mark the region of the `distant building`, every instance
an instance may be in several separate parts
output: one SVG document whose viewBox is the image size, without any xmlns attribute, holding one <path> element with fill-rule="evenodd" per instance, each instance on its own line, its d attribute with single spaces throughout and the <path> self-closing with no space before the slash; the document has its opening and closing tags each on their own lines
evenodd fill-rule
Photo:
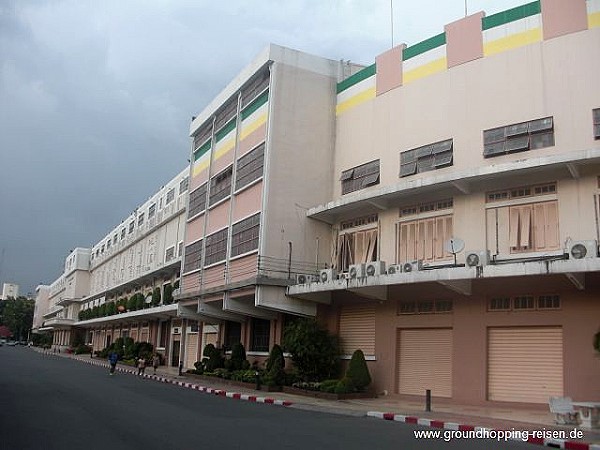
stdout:
<svg viewBox="0 0 600 450">
<path fill-rule="evenodd" d="M 18 297 L 19 293 L 19 285 L 11 283 L 3 283 L 2 295 L 0 298 L 0 300 L 5 300 L 9 298 L 9 297 L 16 298 Z"/>
<path fill-rule="evenodd" d="M 40 328 L 42 328 L 44 319 L 44 314 L 46 314 L 49 308 L 49 304 L 50 286 L 44 285 L 38 285 L 35 290 L 35 305 L 33 321 L 32 330 L 34 332 L 40 332 Z"/>
</svg>

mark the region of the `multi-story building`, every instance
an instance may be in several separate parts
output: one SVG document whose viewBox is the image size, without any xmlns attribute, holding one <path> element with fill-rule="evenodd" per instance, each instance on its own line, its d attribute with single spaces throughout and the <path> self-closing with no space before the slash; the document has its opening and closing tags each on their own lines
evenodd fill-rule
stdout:
<svg viewBox="0 0 600 450">
<path fill-rule="evenodd" d="M 33 320 L 32 325 L 32 331 L 35 333 L 40 332 L 40 328 L 42 328 L 44 320 L 43 316 L 48 312 L 49 308 L 49 304 L 50 286 L 44 285 L 38 285 L 35 290 L 35 303 Z"/>
<path fill-rule="evenodd" d="M 172 292 L 178 287 L 184 234 L 189 172 L 186 168 L 153 195 L 91 248 L 89 271 L 89 289 L 77 302 L 79 307 L 77 327 L 86 330 L 86 342 L 92 345 L 94 350 L 100 350 L 108 346 L 118 337 L 130 337 L 137 341 L 151 342 L 165 357 L 172 354 L 170 343 L 171 319 L 177 316 L 177 304 L 172 303 Z M 179 357 L 178 353 L 173 357 L 174 365 L 178 365 Z"/>
<path fill-rule="evenodd" d="M 6 300 L 10 297 L 16 299 L 19 295 L 19 285 L 12 283 L 3 283 L 2 294 L 0 298 L 0 300 Z"/>
<path fill-rule="evenodd" d="M 399 46 L 377 57 L 375 63 L 337 85 L 336 127 L 333 169 L 324 185 L 312 185 L 332 194 L 330 200 L 308 207 L 307 217 L 328 225 L 332 231 L 330 269 L 322 272 L 321 282 L 289 287 L 290 297 L 328 301 L 318 313 L 340 337 L 345 355 L 360 347 L 367 356 L 377 390 L 407 395 L 424 395 L 427 388 L 436 396 L 467 403 L 494 401 L 544 403 L 553 394 L 600 401 L 597 380 L 600 370 L 591 342 L 600 330 L 600 259 L 598 253 L 600 210 L 600 90 L 595 78 L 600 68 L 600 2 L 542 0 L 487 17 L 481 12 L 447 25 L 442 33 L 410 47 Z M 309 171 L 319 163 L 307 161 L 304 171 Z"/>
<path fill-rule="evenodd" d="M 193 366 L 207 342 L 226 348 L 242 341 L 250 358 L 261 359 L 281 337 L 286 322 L 293 316 L 315 317 L 339 336 L 345 360 L 359 347 L 366 354 L 376 390 L 410 396 L 426 393 L 466 403 L 494 401 L 542 403 L 552 395 L 568 395 L 576 399 L 600 400 L 596 381 L 600 371 L 591 343 L 600 326 L 600 257 L 600 94 L 595 77 L 600 70 L 600 0 L 539 0 L 495 15 L 475 14 L 446 26 L 442 33 L 411 46 L 401 45 L 382 54 L 368 67 L 333 61 L 272 45 L 259 55 L 191 122 L 191 166 L 90 249 L 90 292 L 76 303 L 81 309 L 76 326 L 85 328 L 96 351 L 125 335 L 155 344 L 172 365 Z M 64 283 L 66 274 L 52 285 L 51 304 Z M 184 200 L 189 173 L 189 200 Z"/>
</svg>

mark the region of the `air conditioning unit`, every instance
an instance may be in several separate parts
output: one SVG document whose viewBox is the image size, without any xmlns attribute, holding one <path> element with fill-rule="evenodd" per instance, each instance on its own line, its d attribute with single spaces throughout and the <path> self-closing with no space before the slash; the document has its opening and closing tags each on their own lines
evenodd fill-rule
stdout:
<svg viewBox="0 0 600 450">
<path fill-rule="evenodd" d="M 350 274 L 347 272 L 343 272 L 339 274 L 339 279 L 342 280 L 346 280 L 350 279 Z"/>
<path fill-rule="evenodd" d="M 366 276 L 365 273 L 365 264 L 354 264 L 349 266 L 348 274 L 350 279 L 363 278 Z"/>
<path fill-rule="evenodd" d="M 382 275 L 386 273 L 386 265 L 384 261 L 374 261 L 366 264 L 366 269 L 365 267 L 366 275 L 369 276 L 377 276 Z"/>
<path fill-rule="evenodd" d="M 297 274 L 296 277 L 296 283 L 299 284 L 309 284 L 314 281 L 315 281 L 315 276 L 310 274 Z"/>
<path fill-rule="evenodd" d="M 392 265 L 390 265 L 387 269 L 386 273 L 389 275 L 392 275 L 403 272 L 402 271 L 402 265 L 396 264 Z"/>
<path fill-rule="evenodd" d="M 403 264 L 402 268 L 402 272 L 410 272 L 417 271 L 421 270 L 423 266 L 422 261 L 423 260 L 417 260 L 415 261 L 407 262 Z"/>
<path fill-rule="evenodd" d="M 319 281 L 322 282 L 330 282 L 336 279 L 337 277 L 337 271 L 334 269 L 324 269 L 320 271 L 319 277 Z"/>
<path fill-rule="evenodd" d="M 172 332 L 174 334 L 181 334 L 181 328 L 179 327 L 173 327 Z"/>
<path fill-rule="evenodd" d="M 572 241 L 568 248 L 568 254 L 570 259 L 583 259 L 594 258 L 598 256 L 598 242 L 595 240 L 586 240 L 582 241 Z"/>
<path fill-rule="evenodd" d="M 489 250 L 478 250 L 476 251 L 469 251 L 465 252 L 465 262 L 468 267 L 472 267 L 483 266 L 490 264 L 490 254 Z"/>
</svg>

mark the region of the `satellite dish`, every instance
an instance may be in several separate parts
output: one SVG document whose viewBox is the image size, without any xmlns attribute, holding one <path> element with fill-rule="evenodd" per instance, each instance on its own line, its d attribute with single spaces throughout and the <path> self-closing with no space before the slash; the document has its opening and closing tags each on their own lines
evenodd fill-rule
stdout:
<svg viewBox="0 0 600 450">
<path fill-rule="evenodd" d="M 447 252 L 455 255 L 460 252 L 464 250 L 465 246 L 465 244 L 463 240 L 459 238 L 455 237 L 453 237 L 444 242 L 444 250 Z"/>
<path fill-rule="evenodd" d="M 451 238 L 444 242 L 444 250 L 449 253 L 453 254 L 454 258 L 454 266 L 458 265 L 457 262 L 456 254 L 464 250 L 465 244 L 463 240 L 459 238 L 455 237 L 451 237 Z"/>
</svg>

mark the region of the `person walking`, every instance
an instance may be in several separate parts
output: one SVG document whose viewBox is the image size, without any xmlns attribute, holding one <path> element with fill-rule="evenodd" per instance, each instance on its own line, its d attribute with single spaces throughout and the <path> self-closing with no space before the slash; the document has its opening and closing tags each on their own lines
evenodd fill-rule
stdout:
<svg viewBox="0 0 600 450">
<path fill-rule="evenodd" d="M 118 354 L 114 351 L 110 353 L 109 357 L 110 369 L 109 373 L 110 375 L 114 375 L 116 367 L 118 360 Z"/>
<path fill-rule="evenodd" d="M 138 370 L 137 375 L 139 376 L 143 376 L 145 372 L 146 362 L 143 356 L 140 356 L 137 362 L 137 366 Z"/>
<path fill-rule="evenodd" d="M 153 357 L 152 363 L 154 372 L 155 375 L 156 373 L 156 371 L 160 364 L 160 358 L 158 354 L 156 352 Z"/>
</svg>

